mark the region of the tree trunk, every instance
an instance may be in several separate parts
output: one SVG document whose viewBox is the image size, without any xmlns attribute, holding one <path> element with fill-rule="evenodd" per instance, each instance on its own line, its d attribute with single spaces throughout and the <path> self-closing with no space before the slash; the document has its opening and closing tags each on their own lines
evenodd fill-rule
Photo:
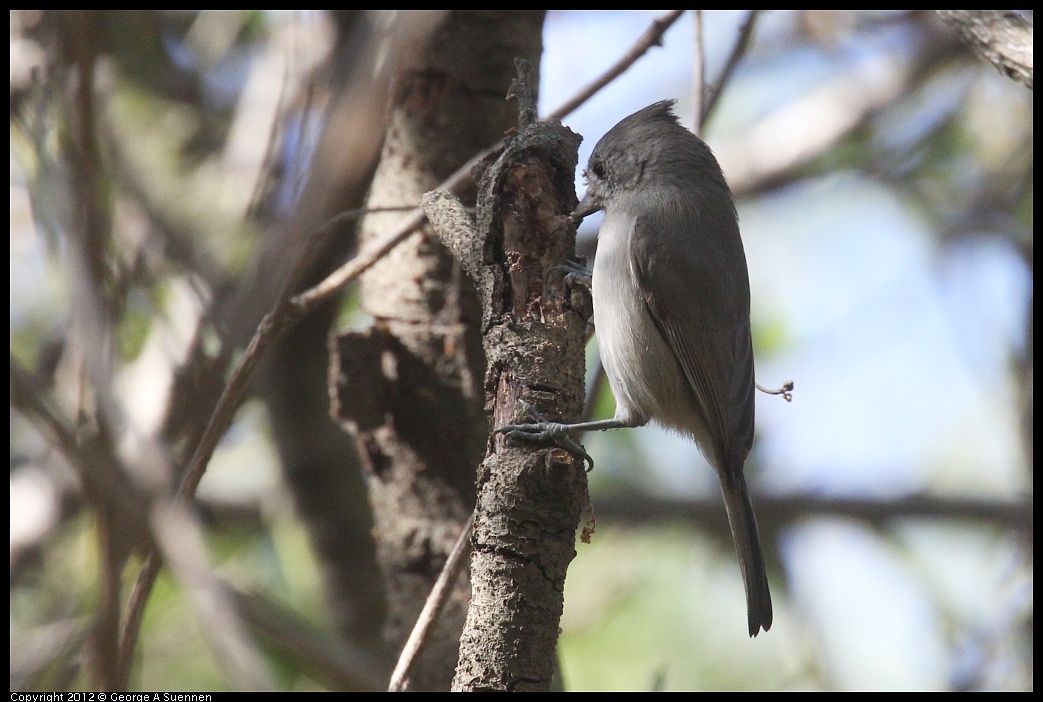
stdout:
<svg viewBox="0 0 1043 702">
<path fill-rule="evenodd" d="M 462 526 L 473 509 L 475 472 L 489 433 L 481 384 L 484 365 L 475 292 L 445 248 L 424 230 L 414 234 L 362 277 L 361 304 L 376 320 L 368 330 L 341 335 L 335 342 L 335 390 L 339 417 L 353 434 L 362 461 L 374 515 L 378 557 L 388 592 L 387 645 L 396 654 L 400 650 Z M 504 99 L 516 55 L 539 61 L 543 11 L 450 12 L 415 65 L 398 73 L 383 150 L 367 205 L 371 207 L 412 205 L 480 150 L 497 142 L 512 123 L 512 109 Z M 410 680 L 410 690 L 448 690 L 457 657 L 459 639 L 470 591 L 463 575 Z M 361 246 L 379 238 L 403 216 L 389 213 L 369 215 L 361 230 Z"/>
</svg>

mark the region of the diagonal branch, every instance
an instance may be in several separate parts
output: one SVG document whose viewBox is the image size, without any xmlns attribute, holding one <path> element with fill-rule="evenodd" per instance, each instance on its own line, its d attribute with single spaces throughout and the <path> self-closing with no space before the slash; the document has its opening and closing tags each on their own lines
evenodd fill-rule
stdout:
<svg viewBox="0 0 1043 702">
<path fill-rule="evenodd" d="M 722 72 L 712 87 L 708 88 L 704 97 L 700 101 L 701 109 L 698 118 L 698 128 L 695 133 L 701 134 L 704 130 L 705 125 L 710 117 L 741 59 L 746 53 L 759 14 L 758 10 L 750 10 L 745 21 L 740 28 L 738 38 L 733 46 Z"/>
<path fill-rule="evenodd" d="M 1010 10 L 937 10 L 936 12 L 946 24 L 957 32 L 963 40 L 1007 77 L 1025 84 L 1029 89 L 1033 89 L 1033 25 L 1018 13 Z"/>
</svg>

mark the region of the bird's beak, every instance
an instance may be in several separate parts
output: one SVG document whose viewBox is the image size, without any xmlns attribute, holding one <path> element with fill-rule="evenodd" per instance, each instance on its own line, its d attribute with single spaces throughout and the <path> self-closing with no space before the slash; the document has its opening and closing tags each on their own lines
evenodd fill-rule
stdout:
<svg viewBox="0 0 1043 702">
<path fill-rule="evenodd" d="M 571 214 L 570 217 L 578 222 L 587 216 L 596 212 L 602 209 L 602 205 L 599 199 L 593 195 L 588 188 L 587 194 Z"/>
</svg>

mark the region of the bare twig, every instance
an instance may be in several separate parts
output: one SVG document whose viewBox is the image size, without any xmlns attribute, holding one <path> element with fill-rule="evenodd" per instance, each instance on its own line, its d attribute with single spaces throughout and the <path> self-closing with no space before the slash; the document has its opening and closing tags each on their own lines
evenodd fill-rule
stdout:
<svg viewBox="0 0 1043 702">
<path fill-rule="evenodd" d="M 120 668 L 119 681 L 120 689 L 126 689 L 129 678 L 133 654 L 138 641 L 146 604 L 163 562 L 162 557 L 157 549 L 152 548 L 147 555 L 130 594 L 120 636 Z"/>
<path fill-rule="evenodd" d="M 788 402 L 792 402 L 792 392 L 794 388 L 794 381 L 786 381 L 780 388 L 774 389 L 767 388 L 759 384 L 755 384 L 757 389 L 762 392 L 769 395 L 781 395 Z"/>
<path fill-rule="evenodd" d="M 11 401 L 50 441 L 77 470 L 82 477 L 86 491 L 93 494 L 92 501 L 99 513 L 99 522 L 110 531 L 115 520 L 113 514 L 100 501 L 107 496 L 119 503 L 129 502 L 132 498 L 120 491 L 92 488 L 92 483 L 115 471 L 123 472 L 118 457 L 107 451 L 105 443 L 97 440 L 95 435 L 78 433 L 75 424 L 57 405 L 49 395 L 38 388 L 29 373 L 11 356 L 10 369 Z M 128 649 L 127 626 L 120 638 L 117 630 L 111 633 L 113 644 L 113 669 L 106 684 L 112 686 L 106 689 L 121 690 L 126 688 L 129 665 L 127 652 L 133 648 L 133 642 Z M 102 587 L 112 590 L 103 601 L 102 607 L 118 604 L 115 599 L 118 588 L 109 573 L 117 572 L 111 561 L 109 550 L 103 542 L 101 559 L 104 563 Z M 135 606 L 135 598 L 141 595 L 136 587 L 128 608 L 135 621 L 129 632 L 135 637 L 145 603 Z M 154 550 L 146 562 L 145 571 L 151 567 L 158 571 L 159 555 Z M 102 620 L 118 621 L 118 612 L 107 614 Z"/>
<path fill-rule="evenodd" d="M 420 228 L 427 219 L 418 207 L 414 212 L 402 221 L 394 230 L 341 266 L 318 284 L 294 297 L 290 303 L 295 315 L 303 316 L 317 307 L 332 295 L 337 294 L 360 275 L 371 267 L 413 232 Z M 469 172 L 461 168 L 446 182 L 455 185 L 454 190 L 462 185 Z"/>
<path fill-rule="evenodd" d="M 388 692 L 401 692 L 407 689 L 409 672 L 414 662 L 422 651 L 430 631 L 436 622 L 452 590 L 451 585 L 459 573 L 467 553 L 476 512 L 472 512 L 462 529 L 437 580 L 430 593 L 411 633 L 405 645 L 391 677 Z"/>
<path fill-rule="evenodd" d="M 91 443 L 102 451 L 115 444 L 111 432 L 118 432 L 122 419 L 110 392 L 113 366 L 110 341 L 120 310 L 119 279 L 105 259 L 111 240 L 111 204 L 105 193 L 106 174 L 98 138 L 99 105 L 95 93 L 95 80 L 102 27 L 97 12 L 72 10 L 58 13 L 61 36 L 72 62 L 75 78 L 67 97 L 69 128 L 62 148 L 71 171 L 70 180 L 71 210 L 67 230 L 73 286 L 73 325 L 80 342 L 72 347 L 91 383 L 83 385 L 94 413 Z M 114 690 L 118 677 L 119 579 L 126 553 L 117 542 L 122 538 L 119 505 L 108 500 L 103 487 L 107 481 L 115 486 L 123 476 L 121 465 L 103 465 L 101 474 L 82 474 L 96 515 L 99 552 L 98 603 L 89 652 L 88 674 L 97 690 Z"/>
<path fill-rule="evenodd" d="M 694 36 L 693 77 L 693 110 L 694 114 L 693 125 L 693 132 L 700 136 L 702 130 L 706 81 L 705 68 L 705 44 L 703 16 L 701 10 L 693 10 Z"/>
<path fill-rule="evenodd" d="M 703 101 L 704 107 L 696 133 L 702 133 L 706 123 L 713 112 L 724 90 L 740 60 L 746 52 L 757 19 L 760 11 L 750 10 L 745 21 L 740 29 L 739 34 L 721 74 L 711 88 L 709 88 Z"/>
</svg>

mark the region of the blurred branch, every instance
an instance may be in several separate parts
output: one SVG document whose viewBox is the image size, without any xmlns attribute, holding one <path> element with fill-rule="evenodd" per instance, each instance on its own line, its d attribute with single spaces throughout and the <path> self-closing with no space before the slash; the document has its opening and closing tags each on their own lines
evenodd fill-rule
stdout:
<svg viewBox="0 0 1043 702">
<path fill-rule="evenodd" d="M 697 133 L 700 134 L 704 131 L 706 122 L 711 117 L 718 102 L 740 61 L 747 51 L 754 27 L 760 12 L 756 10 L 750 10 L 743 24 L 739 30 L 739 34 L 718 79 L 707 91 L 705 98 L 700 102 L 703 106 L 700 112 Z"/>
<path fill-rule="evenodd" d="M 886 499 L 854 498 L 827 498 L 798 494 L 780 496 L 760 493 L 755 495 L 762 528 L 773 531 L 803 519 L 828 516 L 863 520 L 877 528 L 890 527 L 895 520 L 947 520 L 983 522 L 1007 529 L 1032 533 L 1034 520 L 1032 499 L 1017 501 L 935 496 L 922 494 Z M 629 493 L 625 496 L 609 496 L 595 499 L 598 518 L 646 524 L 662 520 L 693 522 L 710 531 L 720 531 L 723 539 L 728 533 L 719 529 L 724 508 L 717 496 L 701 499 L 669 499 Z"/>
<path fill-rule="evenodd" d="M 53 11 L 58 38 L 69 64 L 70 87 L 62 92 L 65 121 L 60 133 L 61 153 L 67 168 L 70 206 L 60 230 L 68 247 L 67 270 L 72 289 L 72 319 L 69 350 L 73 365 L 82 376 L 75 411 L 80 422 L 74 431 L 84 434 L 63 447 L 79 457 L 81 452 L 91 458 L 79 464 L 86 492 L 94 509 L 98 542 L 98 604 L 88 652 L 88 674 L 95 690 L 119 690 L 120 670 L 119 647 L 120 576 L 131 549 L 144 534 L 140 519 L 145 502 L 130 483 L 132 467 L 116 460 L 116 448 L 125 436 L 127 423 L 124 411 L 114 392 L 116 327 L 123 314 L 125 298 L 119 267 L 112 262 L 112 208 L 111 175 L 105 167 L 98 137 L 100 102 L 97 98 L 96 72 L 103 33 L 100 13 L 88 10 Z"/>
<path fill-rule="evenodd" d="M 81 454 L 76 429 L 72 422 L 49 396 L 38 388 L 31 374 L 10 354 L 10 390 L 11 404 L 20 411 L 50 439 L 50 444 L 64 453 L 69 461 L 83 472 L 89 470 L 89 454 Z M 113 456 L 105 456 L 106 460 L 114 460 Z"/>
<path fill-rule="evenodd" d="M 97 684 L 108 690 L 125 690 L 133 646 L 127 646 L 128 640 L 136 640 L 136 630 L 124 631 L 121 640 L 117 631 L 119 578 L 125 556 L 132 544 L 119 545 L 143 536 L 139 519 L 145 508 L 145 497 L 130 488 L 119 468 L 121 461 L 97 436 L 74 428 L 72 423 L 47 395 L 36 389 L 30 376 L 12 357 L 10 363 L 11 401 L 52 440 L 70 462 L 79 468 L 88 495 L 96 511 L 106 516 L 99 523 L 99 530 L 104 530 L 101 555 L 103 587 L 109 593 L 100 606 L 96 632 L 101 638 L 95 645 L 112 649 L 101 652 L 106 659 L 95 663 L 106 667 L 92 672 L 101 676 Z M 173 560 L 173 569 L 195 599 L 208 634 L 215 639 L 218 657 L 223 659 L 232 679 L 245 689 L 268 688 L 267 677 L 251 646 L 242 635 L 233 610 L 221 605 L 222 598 L 214 586 L 198 524 L 188 510 L 168 502 L 154 499 L 151 511 L 153 532 L 165 555 Z M 138 626 L 145 598 L 131 598 L 128 616 Z M 159 564 L 158 552 L 153 550 L 147 563 Z M 146 564 L 144 572 L 158 572 L 158 568 Z"/>
<path fill-rule="evenodd" d="M 79 670 L 78 653 L 83 648 L 89 628 L 89 620 L 85 617 L 68 617 L 49 622 L 18 633 L 18 644 L 10 648 L 10 687 L 11 691 L 34 690 L 62 690 L 71 684 Z"/>
<path fill-rule="evenodd" d="M 232 597 L 209 566 L 203 530 L 185 501 L 167 500 L 154 504 L 151 516 L 153 530 L 164 559 L 190 596 L 200 619 L 203 631 L 213 647 L 215 656 L 232 686 L 239 690 L 256 691 L 269 691 L 275 687 L 265 659 L 249 634 Z M 129 673 L 131 659 L 123 659 L 123 669 Z M 129 656 L 134 651 L 121 649 L 121 654 Z"/>
<path fill-rule="evenodd" d="M 704 26 L 702 10 L 693 10 L 694 49 L 693 66 L 693 107 L 694 117 L 693 132 L 698 135 L 702 135 L 703 116 L 705 109 L 705 94 L 706 88 L 705 45 Z"/>
<path fill-rule="evenodd" d="M 249 385 L 249 381 L 264 353 L 277 336 L 301 318 L 307 311 L 289 304 L 288 290 L 284 290 L 274 309 L 265 316 L 221 391 L 219 398 L 185 470 L 181 483 L 177 490 L 177 497 L 188 502 L 192 499 L 218 443 L 230 425 Z M 162 562 L 154 548 L 149 553 L 137 579 L 125 619 L 121 640 L 121 649 L 125 660 L 129 660 L 136 643 L 142 615 Z M 312 236 L 297 265 L 303 266 L 308 260 L 308 252 L 326 235 L 337 228 L 345 218 L 356 218 L 360 212 L 353 211 L 334 218 Z"/>
<path fill-rule="evenodd" d="M 938 67 L 959 55 L 961 47 L 952 35 L 934 31 L 926 23 L 919 25 L 924 37 L 916 43 L 917 53 L 910 57 L 887 56 L 855 67 L 847 73 L 821 85 L 809 93 L 770 113 L 735 139 L 716 143 L 714 147 L 733 192 L 737 198 L 774 188 L 800 175 L 800 170 L 862 127 L 883 110 L 896 104 L 929 78 Z"/>
<path fill-rule="evenodd" d="M 317 630 L 295 614 L 269 599 L 257 594 L 240 592 L 225 585 L 243 619 L 262 637 L 266 644 L 298 663 L 303 670 L 310 671 L 330 688 L 342 692 L 375 692 L 383 689 L 388 676 L 384 660 L 356 647 L 341 638 L 332 637 L 324 631 Z"/>
<path fill-rule="evenodd" d="M 1029 89 L 1033 89 L 1033 25 L 1014 10 L 936 10 L 938 14 L 945 23 L 956 31 L 963 40 L 1007 77 L 1025 84 Z"/>
</svg>

